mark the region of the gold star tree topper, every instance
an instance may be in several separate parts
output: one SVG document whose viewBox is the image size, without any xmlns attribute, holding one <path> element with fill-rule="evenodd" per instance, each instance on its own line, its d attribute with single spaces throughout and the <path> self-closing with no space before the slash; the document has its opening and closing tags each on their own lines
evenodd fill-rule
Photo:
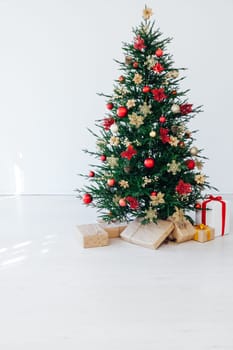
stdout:
<svg viewBox="0 0 233 350">
<path fill-rule="evenodd" d="M 150 19 L 150 18 L 153 14 L 152 9 L 147 7 L 146 5 L 143 11 L 143 16 L 142 16 L 144 20 L 146 20 Z"/>
</svg>

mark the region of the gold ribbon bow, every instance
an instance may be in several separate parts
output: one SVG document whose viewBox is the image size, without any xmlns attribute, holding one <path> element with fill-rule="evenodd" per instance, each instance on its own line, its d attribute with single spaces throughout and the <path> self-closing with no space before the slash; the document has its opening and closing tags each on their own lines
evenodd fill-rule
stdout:
<svg viewBox="0 0 233 350">
<path fill-rule="evenodd" d="M 201 223 L 201 224 L 195 226 L 197 229 L 204 230 L 208 228 L 208 226 L 204 224 Z"/>
<path fill-rule="evenodd" d="M 171 217 L 172 221 L 177 224 L 180 228 L 184 228 L 186 227 L 186 223 L 187 221 L 184 215 L 184 213 L 182 209 L 178 209 L 176 206 L 175 209 L 176 210 Z"/>
</svg>

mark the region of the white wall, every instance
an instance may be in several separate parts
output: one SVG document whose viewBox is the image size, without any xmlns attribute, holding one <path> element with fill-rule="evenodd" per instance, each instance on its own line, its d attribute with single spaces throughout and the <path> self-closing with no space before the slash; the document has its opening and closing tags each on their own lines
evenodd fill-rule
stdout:
<svg viewBox="0 0 233 350">
<path fill-rule="evenodd" d="M 119 76 L 118 68 L 112 58 L 122 59 L 121 43 L 132 39 L 131 28 L 140 22 L 145 0 L 105 0 L 91 1 L 63 0 L 0 0 L 0 193 L 73 193 L 73 189 L 81 185 L 83 180 L 75 175 L 88 169 L 88 161 L 80 149 L 87 147 L 93 148 L 95 140 L 86 132 L 86 127 L 93 128 L 94 120 L 103 117 L 105 110 L 105 101 L 96 95 L 97 92 L 111 93 L 113 80 Z M 233 0 L 175 0 L 157 0 L 146 3 L 154 9 L 156 20 L 164 35 L 174 37 L 173 43 L 169 47 L 178 66 L 184 66 L 188 68 L 185 87 L 191 88 L 190 101 L 197 105 L 203 104 L 205 111 L 193 121 L 192 128 L 199 129 L 197 146 L 205 149 L 205 153 L 209 158 L 204 171 L 210 176 L 211 183 L 217 186 L 221 192 L 233 192 L 231 155 L 233 150 L 232 123 L 232 87 L 233 75 L 232 22 Z"/>
</svg>

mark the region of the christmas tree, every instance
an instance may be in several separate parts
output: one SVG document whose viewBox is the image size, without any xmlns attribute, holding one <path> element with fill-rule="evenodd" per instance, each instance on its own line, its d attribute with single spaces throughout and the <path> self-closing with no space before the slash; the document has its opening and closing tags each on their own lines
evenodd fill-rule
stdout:
<svg viewBox="0 0 233 350">
<path fill-rule="evenodd" d="M 133 29 L 133 37 L 132 42 L 123 44 L 124 61 L 115 61 L 120 65 L 121 75 L 114 83 L 112 95 L 100 94 L 106 98 L 106 113 L 102 120 L 97 120 L 98 134 L 89 130 L 96 139 L 97 148 L 95 152 L 83 150 L 98 159 L 98 164 L 94 165 L 88 175 L 81 175 L 87 178 L 89 183 L 83 188 L 78 191 L 83 203 L 97 208 L 101 218 L 109 222 L 117 220 L 124 221 L 140 218 L 142 223 L 155 222 L 159 219 L 166 219 L 179 209 L 187 213 L 195 209 L 196 202 L 203 198 L 202 191 L 210 187 L 207 176 L 201 173 L 205 158 L 202 154 L 202 150 L 193 145 L 195 131 L 191 132 L 187 125 L 191 118 L 201 111 L 201 106 L 194 107 L 188 101 L 186 96 L 188 91 L 180 91 L 179 84 L 184 77 L 179 75 L 183 68 L 175 68 L 172 55 L 167 52 L 167 45 L 172 39 L 163 37 L 159 29 L 155 29 L 155 23 L 150 20 L 153 11 L 146 7 L 143 11 L 143 19 L 139 26 Z"/>
</svg>

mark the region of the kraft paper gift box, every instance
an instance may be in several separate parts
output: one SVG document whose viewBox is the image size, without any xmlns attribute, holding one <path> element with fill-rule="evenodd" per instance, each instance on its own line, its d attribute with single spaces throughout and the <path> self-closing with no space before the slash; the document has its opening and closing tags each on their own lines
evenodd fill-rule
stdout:
<svg viewBox="0 0 233 350">
<path fill-rule="evenodd" d="M 168 220 L 174 223 L 174 229 L 170 235 L 169 234 L 169 239 L 178 242 L 176 243 L 180 243 L 194 239 L 193 238 L 195 233 L 195 229 L 193 225 L 190 222 L 190 221 L 185 218 L 183 210 L 181 209 L 176 208 L 176 210 L 174 214 L 168 218 Z"/>
<path fill-rule="evenodd" d="M 195 225 L 195 234 L 193 239 L 196 241 L 201 242 L 201 243 L 209 241 L 214 239 L 215 237 L 215 232 L 214 228 L 208 226 L 203 224 L 199 224 L 201 225 Z"/>
<path fill-rule="evenodd" d="M 201 203 L 201 208 L 196 210 L 196 224 L 202 224 L 207 225 L 215 229 L 215 237 L 222 236 L 230 233 L 230 202 L 226 201 L 220 196 L 213 197 L 211 194 L 208 198 Z"/>
<path fill-rule="evenodd" d="M 130 223 L 129 223 L 125 230 L 120 235 L 122 239 L 134 244 L 136 244 L 145 247 L 145 248 L 156 249 L 163 243 L 172 231 L 174 227 L 173 223 L 168 221 L 162 220 L 158 220 L 157 223 L 141 224 L 140 220 L 137 219 Z"/>
<path fill-rule="evenodd" d="M 108 245 L 109 240 L 108 238 L 108 234 L 100 225 L 96 224 L 84 224 L 86 225 L 81 225 L 77 226 L 77 228 L 81 235 L 83 240 L 83 247 L 85 248 L 100 247 Z"/>
<path fill-rule="evenodd" d="M 111 238 L 116 238 L 120 237 L 121 232 L 127 227 L 127 224 L 125 223 L 118 222 L 108 223 L 104 221 L 100 220 L 98 220 L 98 224 L 108 233 L 108 237 Z"/>
</svg>

